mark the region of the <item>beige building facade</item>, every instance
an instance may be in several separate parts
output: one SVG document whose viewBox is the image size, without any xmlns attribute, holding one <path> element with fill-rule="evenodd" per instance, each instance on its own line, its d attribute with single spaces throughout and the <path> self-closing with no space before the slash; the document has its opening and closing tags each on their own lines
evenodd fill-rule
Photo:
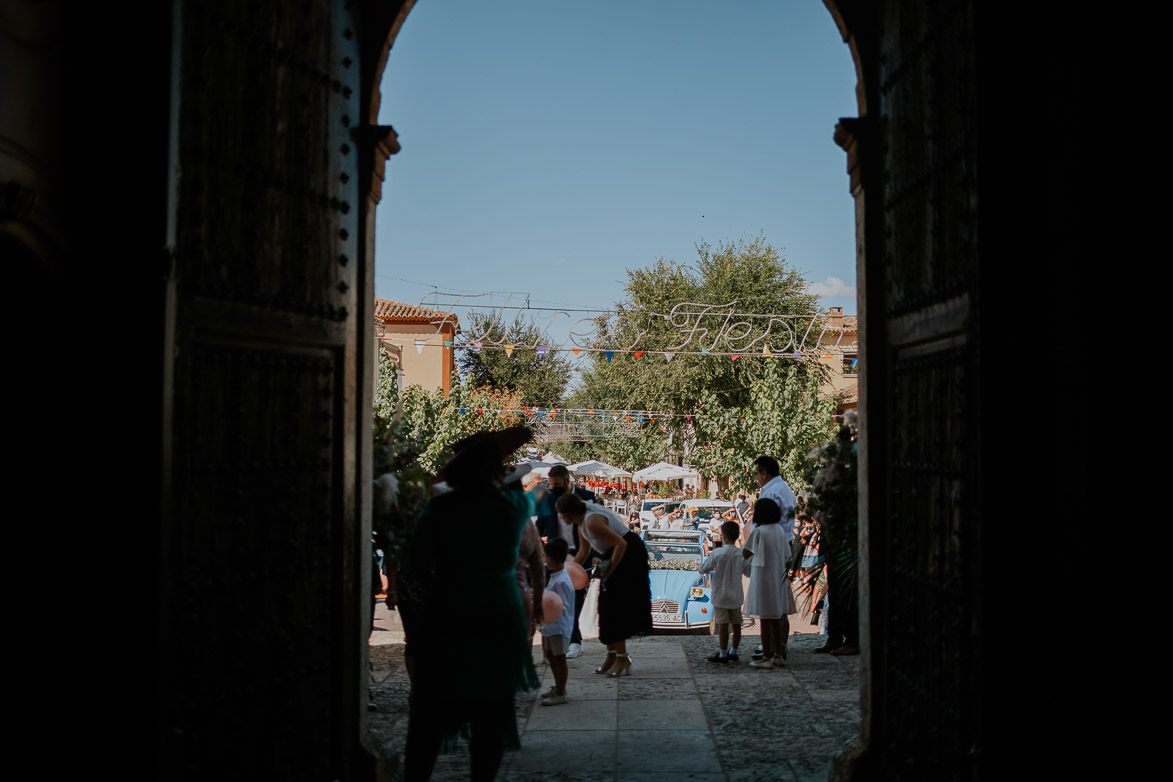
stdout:
<svg viewBox="0 0 1173 782">
<path fill-rule="evenodd" d="M 827 316 L 822 319 L 823 330 L 819 340 L 820 361 L 830 372 L 829 380 L 820 389 L 824 396 L 834 397 L 836 401 L 835 415 L 839 416 L 847 411 L 856 409 L 858 405 L 859 358 L 857 317 L 853 316 L 843 316 L 841 307 L 831 307 Z"/>
<path fill-rule="evenodd" d="M 375 298 L 375 318 L 380 343 L 397 362 L 401 373 L 400 389 L 415 384 L 429 390 L 440 387 L 447 395 L 451 388 L 451 375 L 455 369 L 454 350 L 455 335 L 461 332 L 456 314 L 389 300 Z"/>
</svg>

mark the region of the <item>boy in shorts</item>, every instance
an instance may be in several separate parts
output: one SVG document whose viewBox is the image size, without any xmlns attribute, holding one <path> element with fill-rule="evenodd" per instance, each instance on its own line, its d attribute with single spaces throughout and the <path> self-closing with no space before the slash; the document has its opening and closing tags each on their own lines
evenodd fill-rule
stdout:
<svg viewBox="0 0 1173 782">
<path fill-rule="evenodd" d="M 562 600 L 563 609 L 560 617 L 553 622 L 541 625 L 544 651 L 554 678 L 554 686 L 541 695 L 541 707 L 566 704 L 566 685 L 568 676 L 567 653 L 574 620 L 575 604 L 575 593 L 569 575 L 565 569 L 568 547 L 566 540 L 554 537 L 545 544 L 547 567 L 550 573 L 545 589 L 558 595 Z"/>
<path fill-rule="evenodd" d="M 744 597 L 741 577 L 749 575 L 750 563 L 736 546 L 741 530 L 737 522 L 727 521 L 721 525 L 722 544 L 705 557 L 699 568 L 699 574 L 713 572 L 711 598 L 714 607 L 720 646 L 718 653 L 708 658 L 709 663 L 723 665 L 738 662 L 738 647 L 741 637 L 742 621 L 741 608 Z M 729 646 L 730 627 L 732 627 L 732 647 Z"/>
</svg>

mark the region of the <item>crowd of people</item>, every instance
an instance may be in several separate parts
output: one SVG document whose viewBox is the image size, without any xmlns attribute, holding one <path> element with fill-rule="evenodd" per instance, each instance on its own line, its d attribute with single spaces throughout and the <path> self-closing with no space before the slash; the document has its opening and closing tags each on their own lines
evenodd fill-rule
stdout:
<svg viewBox="0 0 1173 782">
<path fill-rule="evenodd" d="M 405 777 L 410 782 L 430 779 L 437 755 L 459 738 L 468 739 L 473 780 L 493 780 L 506 750 L 519 747 L 513 697 L 539 687 L 531 644 L 537 632 L 555 683 L 540 696 L 540 706 L 567 704 L 568 660 L 582 655 L 580 622 L 591 578 L 598 579 L 598 636 L 606 651 L 594 673 L 614 678 L 634 673 L 626 641 L 652 630 L 648 555 L 640 534 L 588 489 L 574 485 L 565 466 L 553 466 L 545 482 L 504 460 L 533 436 L 527 428 L 517 427 L 503 431 L 478 433 L 454 445 L 455 456 L 438 472 L 436 485 L 396 566 L 388 565 L 387 605 L 399 611 L 405 634 L 405 655 L 411 682 Z M 742 495 L 745 523 L 738 525 L 736 511 L 721 525 L 722 543 L 701 563 L 701 573 L 714 573 L 712 594 L 721 647 L 709 661 L 722 666 L 737 662 L 743 612 L 759 618 L 762 644 L 750 666 L 767 670 L 786 665 L 789 614 L 797 612 L 792 580 L 806 588 L 821 566 L 817 520 L 808 516 L 779 473 L 777 461 L 767 455 L 753 464 L 761 492 L 752 504 Z M 476 665 L 468 660 L 467 639 L 477 641 Z M 743 596 L 742 576 L 750 577 Z"/>
</svg>

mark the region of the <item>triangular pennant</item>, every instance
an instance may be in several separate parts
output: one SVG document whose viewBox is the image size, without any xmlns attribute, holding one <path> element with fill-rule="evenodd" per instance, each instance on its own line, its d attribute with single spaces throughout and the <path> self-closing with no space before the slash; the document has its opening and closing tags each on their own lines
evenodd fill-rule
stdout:
<svg viewBox="0 0 1173 782">
<path fill-rule="evenodd" d="M 666 362 L 670 362 L 674 356 L 674 352 L 664 352 L 663 355 L 665 356 Z"/>
<path fill-rule="evenodd" d="M 795 359 L 801 358 L 801 354 L 797 349 L 793 354 L 793 358 L 797 358 Z"/>
<path fill-rule="evenodd" d="M 710 350 L 702 348 L 701 351 L 702 354 L 708 354 Z"/>
<path fill-rule="evenodd" d="M 572 353 L 577 356 L 581 351 L 581 349 L 579 348 L 572 348 Z"/>
<path fill-rule="evenodd" d="M 417 350 L 417 354 L 422 354 L 422 349 L 426 343 L 425 344 L 425 340 L 418 339 L 413 341 Z"/>
<path fill-rule="evenodd" d="M 483 346 L 483 342 L 479 341 L 474 341 L 473 344 L 474 348 L 478 349 L 478 350 L 482 348 Z"/>
<path fill-rule="evenodd" d="M 507 357 L 511 357 L 514 348 L 514 344 L 504 344 L 503 347 L 507 355 Z"/>
<path fill-rule="evenodd" d="M 536 351 L 538 356 L 544 356 L 547 351 L 547 347 L 543 346 L 537 346 Z"/>
<path fill-rule="evenodd" d="M 463 407 L 459 409 L 462 415 L 466 413 L 466 408 L 463 408 Z"/>
<path fill-rule="evenodd" d="M 606 359 L 609 363 L 611 362 L 614 352 L 615 351 L 606 351 L 605 353 Z"/>
<path fill-rule="evenodd" d="M 735 361 L 742 356 L 739 355 L 741 354 L 733 354 L 731 357 L 731 361 Z"/>
<path fill-rule="evenodd" d="M 767 357 L 771 356 L 772 355 L 770 350 L 768 346 L 763 346 L 762 356 Z"/>
<path fill-rule="evenodd" d="M 453 341 L 448 340 L 444 340 L 444 344 L 446 347 L 450 347 L 453 345 Z"/>
<path fill-rule="evenodd" d="M 644 355 L 644 351 L 636 351 L 634 354 L 635 358 L 637 359 L 643 356 Z"/>
<path fill-rule="evenodd" d="M 544 418 L 545 413 L 544 411 L 538 413 L 540 419 Z"/>
</svg>

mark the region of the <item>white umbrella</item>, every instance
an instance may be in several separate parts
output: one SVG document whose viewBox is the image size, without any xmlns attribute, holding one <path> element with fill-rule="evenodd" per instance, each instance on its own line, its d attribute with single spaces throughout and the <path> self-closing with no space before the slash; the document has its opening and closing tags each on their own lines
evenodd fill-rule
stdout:
<svg viewBox="0 0 1173 782">
<path fill-rule="evenodd" d="M 569 464 L 569 462 L 560 456 L 552 452 L 549 452 L 540 460 L 547 465 L 562 464 Z"/>
<path fill-rule="evenodd" d="M 667 481 L 687 478 L 694 476 L 695 472 L 664 462 L 660 462 L 633 473 L 633 481 Z"/>
<path fill-rule="evenodd" d="M 619 468 L 597 460 L 590 460 L 588 461 L 570 465 L 568 469 L 576 474 L 583 475 L 607 478 L 622 477 L 631 477 L 631 473 Z"/>
</svg>

